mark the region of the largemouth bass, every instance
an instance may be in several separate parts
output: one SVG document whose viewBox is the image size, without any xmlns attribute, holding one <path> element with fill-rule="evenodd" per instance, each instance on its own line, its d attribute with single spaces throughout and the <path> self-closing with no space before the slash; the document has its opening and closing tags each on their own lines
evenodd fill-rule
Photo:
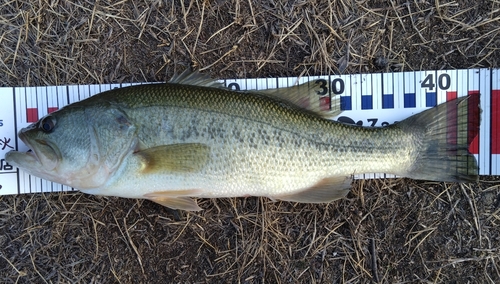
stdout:
<svg viewBox="0 0 500 284">
<path fill-rule="evenodd" d="M 319 105 L 316 91 L 321 87 L 314 81 L 294 87 L 264 91 L 239 92 L 224 89 L 215 81 L 196 73 L 184 73 L 167 83 L 134 86 L 107 91 L 76 103 L 68 105 L 46 116 L 19 132 L 19 138 L 32 150 L 27 152 L 10 151 L 6 156 L 6 161 L 33 175 L 78 189 L 84 193 L 131 198 L 145 198 L 175 209 L 200 210 L 194 197 L 201 198 L 264 196 L 277 200 L 311 203 L 325 203 L 344 197 L 349 191 L 353 174 L 382 172 L 415 179 L 457 182 L 472 182 L 478 179 L 478 168 L 475 158 L 468 151 L 468 136 L 471 127 L 463 117 L 470 105 L 466 97 L 442 104 L 390 126 L 379 128 L 368 128 L 340 123 L 326 118 L 339 114 L 339 98 L 333 98 L 331 109 L 324 110 Z M 462 115 L 450 120 L 450 113 Z"/>
</svg>

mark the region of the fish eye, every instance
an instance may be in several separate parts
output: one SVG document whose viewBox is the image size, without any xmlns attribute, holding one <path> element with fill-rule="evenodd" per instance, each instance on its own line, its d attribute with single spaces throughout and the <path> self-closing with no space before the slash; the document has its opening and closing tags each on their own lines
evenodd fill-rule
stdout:
<svg viewBox="0 0 500 284">
<path fill-rule="evenodd" d="M 43 131 L 48 133 L 52 131 L 53 130 L 55 125 L 55 120 L 50 116 L 46 116 L 48 117 L 43 118 L 40 122 L 39 126 Z"/>
</svg>

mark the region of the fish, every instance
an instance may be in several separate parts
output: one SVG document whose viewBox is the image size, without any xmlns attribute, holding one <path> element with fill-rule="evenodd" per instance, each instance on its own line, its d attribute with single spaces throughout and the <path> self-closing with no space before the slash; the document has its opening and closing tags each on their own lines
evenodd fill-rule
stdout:
<svg viewBox="0 0 500 284">
<path fill-rule="evenodd" d="M 260 91 L 236 91 L 225 88 L 222 84 L 198 72 L 186 71 L 166 83 L 138 85 L 110 90 L 66 106 L 43 117 L 38 121 L 19 131 L 18 136 L 31 150 L 27 152 L 11 151 L 6 154 L 6 161 L 32 175 L 77 189 L 88 194 L 147 199 L 171 208 L 192 211 L 201 210 L 196 200 L 200 198 L 215 198 L 260 196 L 282 201 L 305 203 L 327 203 L 345 197 L 349 191 L 354 174 L 381 172 L 414 179 L 450 182 L 476 182 L 478 178 L 478 163 L 468 149 L 471 126 L 466 117 L 467 109 L 480 107 L 464 97 L 441 104 L 394 124 L 383 127 L 365 127 L 343 123 L 330 119 L 342 113 L 340 96 L 332 96 L 330 107 L 326 108 L 319 103 L 318 95 L 328 87 L 320 80 L 313 80 L 296 86 Z M 450 119 L 450 114 L 459 114 L 458 118 Z"/>
</svg>

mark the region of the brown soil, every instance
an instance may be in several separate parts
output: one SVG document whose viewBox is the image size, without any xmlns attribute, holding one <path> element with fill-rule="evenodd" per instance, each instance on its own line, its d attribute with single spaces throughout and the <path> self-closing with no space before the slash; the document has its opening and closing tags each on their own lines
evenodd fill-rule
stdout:
<svg viewBox="0 0 500 284">
<path fill-rule="evenodd" d="M 347 198 L 330 204 L 308 205 L 285 202 L 274 203 L 264 198 L 200 199 L 201 213 L 190 213 L 170 210 L 148 201 L 90 196 L 75 192 L 0 197 L 0 283 L 359 283 L 500 283 L 500 180 L 496 177 L 483 177 L 479 184 L 463 185 L 396 179 L 355 181 Z M 355 1 L 339 0 L 297 1 L 221 0 L 203 1 L 126 0 L 122 1 L 8 0 L 0 5 L 0 86 L 19 86 L 161 81 L 191 65 L 216 78 L 239 78 L 487 67 L 498 67 L 500 38 L 500 3 L 493 1 Z"/>
</svg>

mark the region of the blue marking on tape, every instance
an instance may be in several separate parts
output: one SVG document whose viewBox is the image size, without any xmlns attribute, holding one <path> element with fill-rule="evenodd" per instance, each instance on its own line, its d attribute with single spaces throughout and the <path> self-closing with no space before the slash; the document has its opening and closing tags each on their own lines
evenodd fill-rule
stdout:
<svg viewBox="0 0 500 284">
<path fill-rule="evenodd" d="M 362 95 L 361 100 L 361 107 L 363 110 L 366 109 L 373 109 L 373 97 L 370 95 Z"/>
<path fill-rule="evenodd" d="M 437 105 L 437 93 L 435 92 L 426 92 L 426 107 L 433 107 Z"/>
<path fill-rule="evenodd" d="M 383 94 L 382 99 L 382 108 L 385 109 L 393 109 L 394 107 L 394 95 L 392 94 Z"/>
<path fill-rule="evenodd" d="M 404 108 L 415 108 L 416 106 L 416 97 L 415 93 L 405 93 L 404 96 Z"/>
<path fill-rule="evenodd" d="M 352 110 L 352 101 L 351 96 L 341 96 L 340 99 L 341 110 Z"/>
</svg>

